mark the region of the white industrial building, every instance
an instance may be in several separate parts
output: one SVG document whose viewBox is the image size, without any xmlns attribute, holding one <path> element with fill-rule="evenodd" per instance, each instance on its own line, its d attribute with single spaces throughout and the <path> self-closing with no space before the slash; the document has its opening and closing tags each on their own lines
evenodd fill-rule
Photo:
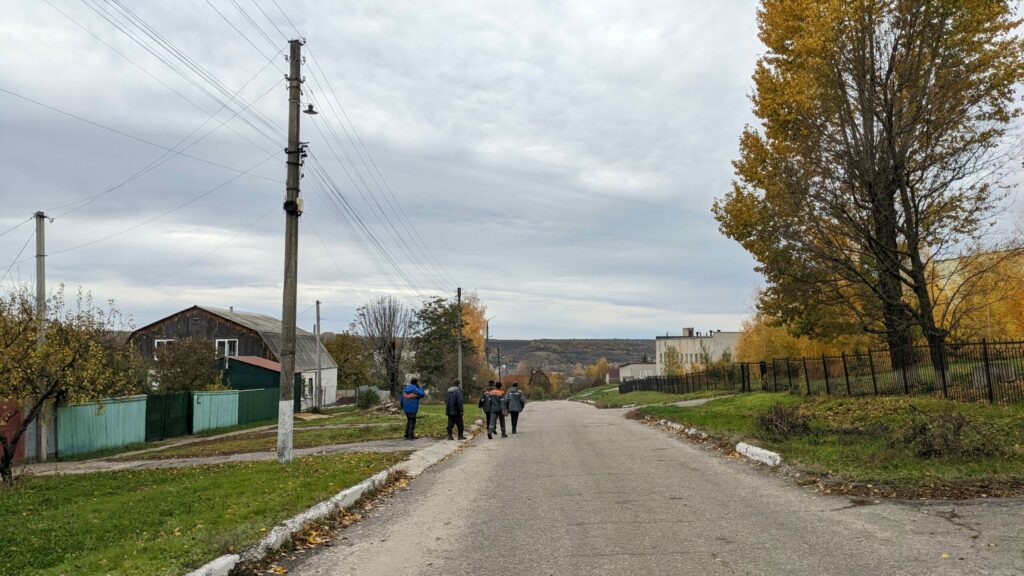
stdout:
<svg viewBox="0 0 1024 576">
<path fill-rule="evenodd" d="M 734 357 L 736 348 L 741 332 L 728 332 L 719 330 L 702 333 L 696 331 L 692 328 L 684 328 L 681 336 L 656 336 L 656 372 L 659 376 L 665 374 L 665 363 L 666 353 L 670 350 L 675 350 L 679 355 L 679 359 L 684 371 L 689 371 L 703 367 L 706 360 L 713 362 L 719 361 L 723 356 Z"/>
</svg>

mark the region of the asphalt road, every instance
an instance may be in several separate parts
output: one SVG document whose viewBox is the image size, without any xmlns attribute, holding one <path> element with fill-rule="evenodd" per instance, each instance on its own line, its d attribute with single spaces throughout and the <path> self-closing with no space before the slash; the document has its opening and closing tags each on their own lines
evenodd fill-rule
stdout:
<svg viewBox="0 0 1024 576">
<path fill-rule="evenodd" d="M 505 439 L 478 437 L 463 452 L 430 469 L 341 535 L 332 547 L 319 549 L 287 564 L 290 574 L 313 576 L 337 575 L 666 574 L 894 575 L 901 574 L 1024 574 L 1024 501 L 906 502 L 855 505 L 847 498 L 822 495 L 761 470 L 622 417 L 622 411 L 601 411 L 578 403 L 548 402 L 529 404 L 520 421 L 520 434 Z"/>
</svg>

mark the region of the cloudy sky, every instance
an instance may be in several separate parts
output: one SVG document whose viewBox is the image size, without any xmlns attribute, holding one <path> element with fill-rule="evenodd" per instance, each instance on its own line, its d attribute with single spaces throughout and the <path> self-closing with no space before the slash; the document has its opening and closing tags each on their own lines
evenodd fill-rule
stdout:
<svg viewBox="0 0 1024 576">
<path fill-rule="evenodd" d="M 47 225 L 47 281 L 88 288 L 98 300 L 111 299 L 140 326 L 195 303 L 280 314 L 283 238 L 286 37 L 306 36 L 305 97 L 322 113 L 303 117 L 302 138 L 311 147 L 303 181 L 298 305 L 302 327 L 313 324 L 312 302 L 322 299 L 325 330 L 345 328 L 358 305 L 380 294 L 393 294 L 414 303 L 459 286 L 477 293 L 488 309 L 495 337 L 651 337 L 694 325 L 699 329 L 736 329 L 751 307 L 751 292 L 759 282 L 750 257 L 720 234 L 709 211 L 713 198 L 728 190 L 739 132 L 750 121 L 750 75 L 761 47 L 756 37 L 755 1 L 533 2 L 295 2 L 266 0 L 139 2 L 50 0 L 34 2 L 2 0 L 0 26 L 0 233 L 42 210 L 55 219 Z M 31 222 L 0 236 L 0 275 L 14 262 L 3 284 L 35 281 Z"/>
</svg>

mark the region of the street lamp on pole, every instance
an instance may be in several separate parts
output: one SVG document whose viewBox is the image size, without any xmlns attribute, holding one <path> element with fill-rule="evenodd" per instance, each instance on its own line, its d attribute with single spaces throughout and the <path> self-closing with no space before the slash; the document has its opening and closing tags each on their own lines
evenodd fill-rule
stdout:
<svg viewBox="0 0 1024 576">
<path fill-rule="evenodd" d="M 485 319 L 485 360 L 487 363 L 489 368 L 493 369 L 491 367 L 489 353 L 489 321 L 497 317 L 496 315 Z"/>
</svg>

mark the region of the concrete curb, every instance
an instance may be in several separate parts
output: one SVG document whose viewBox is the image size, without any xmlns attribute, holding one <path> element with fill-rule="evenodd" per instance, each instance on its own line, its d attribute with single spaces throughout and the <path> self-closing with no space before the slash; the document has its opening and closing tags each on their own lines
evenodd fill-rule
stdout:
<svg viewBox="0 0 1024 576">
<path fill-rule="evenodd" d="M 309 522 L 324 518 L 339 510 L 351 507 L 367 492 L 382 486 L 392 472 L 402 471 L 414 477 L 456 452 L 470 441 L 475 436 L 470 436 L 467 440 L 458 442 L 440 441 L 432 445 L 412 453 L 408 459 L 363 481 L 340 492 L 329 499 L 319 503 L 277 525 L 271 530 L 257 543 L 238 554 L 223 555 L 189 573 L 185 576 L 227 576 L 236 565 L 241 562 L 257 561 L 286 543 Z M 475 435 L 482 427 L 475 422 L 468 431 Z"/>
<path fill-rule="evenodd" d="M 772 467 L 780 465 L 782 461 L 782 457 L 777 453 L 749 444 L 742 442 L 737 444 L 735 448 L 736 452 L 747 458 L 767 465 Z M 699 429 L 691 427 L 687 427 L 681 424 L 663 419 L 657 421 L 657 425 L 665 429 L 688 436 L 689 437 L 701 440 L 705 440 L 710 437 L 707 433 Z"/>
<path fill-rule="evenodd" d="M 748 458 L 765 464 L 772 467 L 777 466 L 782 462 L 781 456 L 777 453 L 752 445 L 740 442 L 736 446 L 736 451 L 740 454 Z"/>
</svg>

